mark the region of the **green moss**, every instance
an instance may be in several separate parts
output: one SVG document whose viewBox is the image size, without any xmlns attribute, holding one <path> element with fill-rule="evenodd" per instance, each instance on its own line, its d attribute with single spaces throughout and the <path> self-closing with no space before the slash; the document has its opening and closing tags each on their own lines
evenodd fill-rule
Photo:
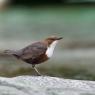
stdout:
<svg viewBox="0 0 95 95">
<path fill-rule="evenodd" d="M 85 70 L 80 69 L 82 70 L 76 70 L 71 68 L 61 67 L 63 66 L 56 68 L 51 67 L 53 68 L 49 67 L 51 68 L 47 67 L 49 68 L 42 67 L 37 69 L 42 73 L 40 74 L 50 76 L 56 77 L 59 77 L 71 79 L 86 80 L 95 80 L 95 75 L 89 73 Z M 34 75 L 38 75 L 37 74 L 32 68 L 21 68 L 12 72 L 4 71 L 5 72 L 0 72 L 0 76 L 9 77 L 13 77 L 21 75 L 32 75 L 30 76 Z"/>
</svg>

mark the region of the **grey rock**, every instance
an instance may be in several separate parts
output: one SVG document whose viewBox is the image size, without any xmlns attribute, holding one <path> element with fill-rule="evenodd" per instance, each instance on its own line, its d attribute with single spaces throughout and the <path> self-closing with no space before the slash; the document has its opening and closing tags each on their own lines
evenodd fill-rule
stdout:
<svg viewBox="0 0 95 95">
<path fill-rule="evenodd" d="M 77 80 L 65 79 L 53 77 L 45 76 L 17 76 L 19 77 L 10 78 L 6 78 L 0 77 L 0 95 L 95 95 L 95 82 L 93 81 L 87 81 Z"/>
</svg>

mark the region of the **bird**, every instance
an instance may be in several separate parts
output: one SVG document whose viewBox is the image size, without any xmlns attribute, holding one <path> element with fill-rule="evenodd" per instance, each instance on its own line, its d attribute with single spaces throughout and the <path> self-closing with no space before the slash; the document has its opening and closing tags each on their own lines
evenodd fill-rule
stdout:
<svg viewBox="0 0 95 95">
<path fill-rule="evenodd" d="M 27 63 L 32 65 L 32 67 L 36 72 L 39 76 L 40 75 L 42 74 L 37 70 L 36 65 L 39 64 L 40 64 L 46 61 L 52 57 L 54 50 L 55 47 L 59 40 L 60 40 L 64 37 L 51 36 L 50 37 L 43 39 L 45 40 L 35 42 L 30 44 L 30 45 L 27 46 L 18 50 L 5 50 L 4 53 L 13 55 L 15 57 L 18 59 L 19 59 Z"/>
</svg>

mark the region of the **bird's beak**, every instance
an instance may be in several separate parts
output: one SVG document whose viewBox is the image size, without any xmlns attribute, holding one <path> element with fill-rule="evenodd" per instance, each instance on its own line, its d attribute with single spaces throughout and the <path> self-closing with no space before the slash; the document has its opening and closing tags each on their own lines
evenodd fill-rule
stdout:
<svg viewBox="0 0 95 95">
<path fill-rule="evenodd" d="M 57 40 L 59 40 L 63 39 L 63 37 L 58 37 Z"/>
</svg>

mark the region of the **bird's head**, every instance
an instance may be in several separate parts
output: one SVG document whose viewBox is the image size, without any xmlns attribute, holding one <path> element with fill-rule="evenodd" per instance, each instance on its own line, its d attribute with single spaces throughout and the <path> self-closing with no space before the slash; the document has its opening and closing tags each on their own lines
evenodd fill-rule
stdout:
<svg viewBox="0 0 95 95">
<path fill-rule="evenodd" d="M 49 45 L 50 45 L 54 42 L 58 42 L 60 40 L 64 38 L 62 37 L 51 36 L 51 37 L 46 38 L 45 40 L 48 44 Z"/>
</svg>

